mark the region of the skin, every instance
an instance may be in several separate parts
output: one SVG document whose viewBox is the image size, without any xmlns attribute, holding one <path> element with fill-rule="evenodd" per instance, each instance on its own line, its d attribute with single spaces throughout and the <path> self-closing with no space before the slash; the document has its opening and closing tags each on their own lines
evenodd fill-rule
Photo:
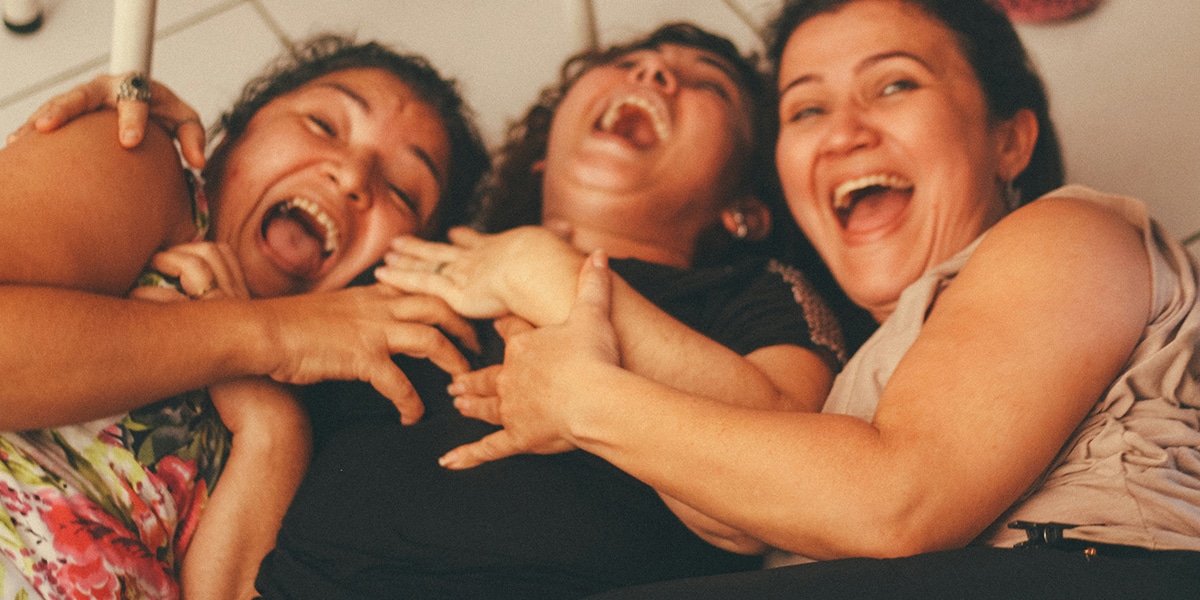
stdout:
<svg viewBox="0 0 1200 600">
<path fill-rule="evenodd" d="M 637 51 L 588 72 L 569 90 L 553 120 L 544 168 L 544 221 L 570 230 L 569 243 L 546 229 L 529 227 L 490 236 L 463 229 L 452 231 L 452 247 L 404 238 L 377 277 L 407 292 L 435 294 L 447 300 L 459 313 L 478 318 L 495 318 L 512 313 L 538 326 L 561 323 L 570 311 L 584 254 L 603 247 L 609 254 L 682 267 L 691 266 L 700 234 L 732 224 L 726 218 L 735 206 L 750 213 L 755 227 L 769 226 L 764 205 L 740 194 L 738 188 L 750 139 L 750 102 L 731 77 L 732 68 L 714 54 L 668 44 L 657 50 Z M 618 279 L 614 282 L 613 321 L 619 333 L 619 352 L 625 368 L 678 390 L 760 409 L 816 411 L 833 379 L 829 368 L 815 352 L 789 344 L 760 348 L 743 357 L 679 323 Z M 668 114 L 671 136 L 654 144 L 640 143 L 595 127 L 615 97 L 638 95 Z M 689 527 L 717 546 L 744 553 L 763 552 L 764 546 L 664 494 L 664 500 Z M 455 378 L 450 390 L 463 414 L 495 422 L 492 401 L 496 368 Z M 481 440 L 481 452 L 494 459 L 514 453 L 503 433 Z M 450 454 L 441 463 L 454 469 L 472 466 Z M 552 443 L 535 450 L 542 453 L 566 450 L 566 445 Z M 525 328 L 509 323 L 497 327 L 510 336 Z"/>
<path fill-rule="evenodd" d="M 620 367 L 603 260 L 585 265 L 572 315 L 560 326 L 543 328 L 511 338 L 492 410 L 504 427 L 509 448 L 522 452 L 553 445 L 583 448 L 600 456 L 698 511 L 766 544 L 818 559 L 858 556 L 891 557 L 963 546 L 977 536 L 1032 485 L 1125 364 L 1150 315 L 1148 258 L 1138 231 L 1125 220 L 1093 204 L 1069 198 L 1040 199 L 993 224 L 1002 204 L 998 182 L 1025 168 L 1037 131 L 1025 112 L 1001 122 L 982 112 L 983 95 L 953 37 L 940 23 L 896 0 L 860 0 L 801 24 L 790 36 L 779 83 L 784 92 L 779 167 L 792 209 L 842 284 L 880 319 L 889 315 L 899 292 L 931 263 L 962 248 L 977 232 L 989 231 L 959 275 L 941 292 L 916 340 L 885 386 L 873 422 L 839 415 L 747 410 L 665 387 Z M 838 227 L 827 191 L 835 181 L 865 171 L 899 172 L 912 181 L 914 192 L 881 225 L 863 233 Z M 817 80 L 815 121 L 790 121 L 798 81 Z M 886 65 L 919 86 L 867 85 L 880 56 L 919 56 Z M 489 443 L 456 449 L 454 461 L 467 465 L 496 458 Z M 967 170 L 945 182 L 951 164 Z"/>
<path fill-rule="evenodd" d="M 449 157 L 449 142 L 437 113 L 394 76 L 375 69 L 351 69 L 326 75 L 270 102 L 256 114 L 228 157 L 218 185 L 209 187 L 215 242 L 180 244 L 194 235 L 190 205 L 170 142 L 157 127 L 145 132 L 145 141 L 132 151 L 114 151 L 112 113 L 83 116 L 52 136 L 18 132 L 11 149 L 0 153 L 0 167 L 12 193 L 1 198 L 19 218 L 3 238 L 16 255 L 36 244 L 39 251 L 4 268 L 0 302 L 11 301 L 13 321 L 23 326 L 45 327 L 29 310 L 68 317 L 67 329 L 40 330 L 40 339 L 51 342 L 60 333 L 100 348 L 98 365 L 85 352 L 67 352 L 84 399 L 71 395 L 69 385 L 47 390 L 55 403 L 38 404 L 34 422 L 22 422 L 20 413 L 7 412 L 11 422 L 43 426 L 134 408 L 141 397 L 199 379 L 209 386 L 210 396 L 236 441 L 220 485 L 209 500 L 183 566 L 182 586 L 190 598 L 251 597 L 258 563 L 273 544 L 275 532 L 303 474 L 309 450 L 307 417 L 284 386 L 265 378 L 230 378 L 265 372 L 240 368 L 201 342 L 226 341 L 232 349 L 248 345 L 234 340 L 242 321 L 273 323 L 288 314 L 309 329 L 344 329 L 349 315 L 365 329 L 347 331 L 358 345 L 368 346 L 389 327 L 378 318 L 404 320 L 406 345 L 456 373 L 466 369 L 465 361 L 431 325 L 462 334 L 471 328 L 440 302 L 397 295 L 381 288 L 348 291 L 331 300 L 328 293 L 273 315 L 269 309 L 245 319 L 246 307 L 227 301 L 337 289 L 378 259 L 391 236 L 423 232 L 444 189 Z M 261 236 L 262 214 L 282 197 L 302 196 L 318 204 L 338 226 L 340 244 L 318 272 L 299 274 L 288 271 Z M 181 278 L 182 294 L 159 288 L 137 288 L 133 297 L 161 302 L 198 298 L 206 302 L 136 303 L 61 290 L 27 288 L 14 283 L 50 284 L 117 296 L 127 291 L 155 248 L 152 266 L 165 274 Z M 59 193 L 65 202 L 87 187 L 90 211 L 68 211 L 60 218 L 48 218 L 23 199 Z M 62 186 L 39 169 L 79 158 L 82 180 L 98 180 L 102 186 Z M 61 99 L 105 97 L 94 89 L 111 83 L 98 80 L 59 99 L 57 118 L 71 120 L 70 110 L 95 108 Z M 86 334 L 97 330 L 96 312 L 108 312 L 97 337 L 124 351 L 112 356 Z M 413 394 L 398 406 L 407 422 L 420 416 L 419 400 Z M 167 115 L 189 113 L 171 94 L 164 94 Z M 98 376 L 108 364 L 139 364 L 146 370 L 117 369 L 105 377 Z M 185 348 L 163 347 L 162 339 L 196 339 Z M 133 398 L 122 398 L 124 386 L 140 386 Z M 176 371 L 192 374 L 177 378 L 150 374 Z M 160 327 L 170 327 L 172 337 L 159 336 Z M 212 321 L 229 324 L 211 332 Z M 379 356 L 390 363 L 390 349 Z M 125 223 L 140 223 L 132 233 Z M 271 340 L 270 329 L 257 334 Z M 235 333 L 227 341 L 219 332 Z"/>
</svg>

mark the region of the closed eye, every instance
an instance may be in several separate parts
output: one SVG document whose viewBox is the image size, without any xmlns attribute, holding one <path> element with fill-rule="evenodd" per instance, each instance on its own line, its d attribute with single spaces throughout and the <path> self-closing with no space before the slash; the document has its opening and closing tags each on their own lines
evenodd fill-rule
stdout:
<svg viewBox="0 0 1200 600">
<path fill-rule="evenodd" d="M 327 135 L 332 136 L 335 134 L 334 129 L 324 120 L 314 115 L 308 115 L 307 117 L 310 122 Z"/>
<path fill-rule="evenodd" d="M 413 215 L 420 216 L 417 203 L 409 194 L 397 186 L 389 184 L 388 187 L 391 192 Z"/>
</svg>

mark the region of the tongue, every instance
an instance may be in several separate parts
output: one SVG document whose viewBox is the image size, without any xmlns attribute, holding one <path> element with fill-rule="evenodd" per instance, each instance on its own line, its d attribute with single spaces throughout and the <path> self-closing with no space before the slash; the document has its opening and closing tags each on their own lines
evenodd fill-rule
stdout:
<svg viewBox="0 0 1200 600">
<path fill-rule="evenodd" d="M 906 208 L 910 197 L 910 191 L 889 190 L 869 194 L 855 203 L 850 213 L 845 217 L 844 222 L 845 229 L 849 232 L 866 232 L 883 226 L 898 217 Z"/>
<path fill-rule="evenodd" d="M 642 110 L 632 107 L 623 107 L 618 118 L 612 127 L 611 132 L 628 140 L 633 145 L 639 148 L 646 148 L 658 142 L 657 134 L 649 117 Z"/>
<path fill-rule="evenodd" d="M 267 244 L 282 263 L 280 267 L 294 275 L 303 275 L 312 273 L 318 270 L 322 261 L 323 247 L 321 241 L 314 237 L 303 224 L 286 216 L 280 216 L 270 222 L 265 233 Z"/>
</svg>

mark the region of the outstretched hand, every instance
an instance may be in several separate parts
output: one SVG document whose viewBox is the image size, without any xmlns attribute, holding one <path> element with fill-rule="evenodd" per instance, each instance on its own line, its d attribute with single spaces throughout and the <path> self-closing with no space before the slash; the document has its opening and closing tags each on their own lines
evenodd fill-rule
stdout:
<svg viewBox="0 0 1200 600">
<path fill-rule="evenodd" d="M 19 129 L 8 136 L 7 143 L 11 144 L 23 136 L 34 131 L 45 133 L 52 131 L 82 115 L 105 108 L 115 108 L 118 113 L 118 140 L 123 147 L 132 148 L 140 144 L 149 119 L 153 119 L 178 141 L 185 160 L 196 169 L 205 165 L 205 132 L 197 112 L 177 97 L 169 88 L 155 81 L 149 81 L 150 97 L 149 103 L 131 99 L 118 99 L 118 91 L 121 83 L 128 75 L 110 75 L 104 74 L 51 99 L 37 109 Z"/>
<path fill-rule="evenodd" d="M 507 343 L 504 365 L 456 379 L 449 390 L 457 395 L 456 405 L 463 414 L 501 425 L 502 429 L 475 442 L 454 449 L 438 460 L 442 466 L 452 469 L 466 469 L 490 461 L 522 453 L 547 454 L 569 451 L 577 447 L 570 439 L 568 423 L 580 378 L 574 376 L 582 371 L 619 365 L 620 359 L 615 330 L 611 322 L 612 279 L 603 252 L 595 252 L 583 263 L 579 276 L 575 303 L 566 321 L 560 325 L 531 330 L 528 326 L 509 321 L 501 330 Z M 489 386 L 495 387 L 496 395 L 488 395 Z"/>
<path fill-rule="evenodd" d="M 406 295 L 379 284 L 329 292 L 315 293 L 258 301 L 262 304 L 274 306 L 273 315 L 278 328 L 273 337 L 282 345 L 282 360 L 266 373 L 278 382 L 303 385 L 330 379 L 365 381 L 396 405 L 405 424 L 416 422 L 424 412 L 423 403 L 404 373 L 390 358 L 397 353 L 427 359 L 453 376 L 469 372 L 469 362 L 442 331 L 458 338 L 468 347 L 477 348 L 478 344 L 470 325 L 452 312 L 445 303 L 436 298 Z"/>
<path fill-rule="evenodd" d="M 527 226 L 495 234 L 484 234 L 465 227 L 453 228 L 449 234 L 451 244 L 432 242 L 409 236 L 398 238 L 385 258 L 386 265 L 375 271 L 378 280 L 405 292 L 434 295 L 444 299 L 459 313 L 470 318 L 496 318 L 513 313 L 542 325 L 534 315 L 541 312 L 535 306 L 555 289 L 562 288 L 563 308 L 557 322 L 561 320 L 575 287 L 575 278 L 582 255 L 558 234 L 549 228 Z M 553 286 L 558 281 L 568 282 L 561 286 Z"/>
</svg>

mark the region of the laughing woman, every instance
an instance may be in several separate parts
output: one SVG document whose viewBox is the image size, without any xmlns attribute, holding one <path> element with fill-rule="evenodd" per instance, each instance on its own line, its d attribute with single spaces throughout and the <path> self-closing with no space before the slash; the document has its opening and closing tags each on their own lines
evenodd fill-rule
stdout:
<svg viewBox="0 0 1200 600">
<path fill-rule="evenodd" d="M 5 259 L 0 267 L 0 370 L 6 374 L 0 393 L 0 595 L 7 598 L 172 598 L 183 592 L 190 597 L 245 598 L 308 460 L 307 420 L 282 383 L 301 384 L 327 378 L 364 379 L 395 402 L 406 423 L 418 419 L 423 407 L 389 356 L 400 351 L 427 357 L 453 373 L 466 368 L 466 361 L 434 325 L 472 340 L 468 325 L 442 305 L 373 287 L 335 292 L 381 258 L 392 236 L 433 233 L 462 220 L 488 159 L 457 91 L 421 58 L 398 55 L 381 46 L 328 37 L 315 39 L 248 86 L 244 96 L 222 120 L 222 136 L 199 184 L 184 170 L 167 134 L 153 127 L 134 151 L 118 148 L 112 113 L 88 114 L 49 134 L 25 131 L 0 152 L 0 203 L 8 216 L 0 227 Z M 137 287 L 147 280 L 172 289 Z"/>
<path fill-rule="evenodd" d="M 601 259 L 584 268 L 575 308 L 563 326 L 543 328 L 512 338 L 487 411 L 506 427 L 483 442 L 456 450 L 456 463 L 468 465 L 513 453 L 583 448 L 745 536 L 821 562 L 626 590 L 604 598 L 1194 598 L 1200 586 L 1200 266 L 1152 221 L 1142 203 L 1077 187 L 1061 188 L 1062 170 L 1043 89 L 1010 22 L 986 0 L 797 0 L 786 4 L 774 29 L 780 129 L 776 162 L 791 212 L 850 298 L 873 314 L 882 325 L 839 374 L 821 415 L 748 410 L 670 389 L 621 368 L 608 301 L 610 277 Z"/>
</svg>

